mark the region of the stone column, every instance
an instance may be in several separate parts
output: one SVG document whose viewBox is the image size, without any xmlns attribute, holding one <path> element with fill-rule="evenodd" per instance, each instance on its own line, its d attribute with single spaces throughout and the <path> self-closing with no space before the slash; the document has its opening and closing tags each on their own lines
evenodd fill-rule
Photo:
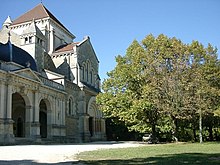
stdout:
<svg viewBox="0 0 220 165">
<path fill-rule="evenodd" d="M 14 143 L 15 139 L 14 141 L 13 126 L 13 120 L 11 119 L 12 117 L 12 92 L 12 88 L 11 84 L 8 84 L 7 87 L 6 102 L 6 118 L 4 128 L 4 141 L 6 144 L 9 143 Z"/>
<path fill-rule="evenodd" d="M 3 119 L 5 116 L 5 101 L 6 103 L 5 96 L 5 92 L 6 94 L 5 89 L 5 85 L 4 84 L 0 84 L 0 119 Z"/>
<path fill-rule="evenodd" d="M 101 127 L 100 125 L 102 123 L 100 122 L 101 120 L 99 119 L 101 118 L 97 119 L 97 132 L 99 132 L 100 134 L 101 130 L 100 131 Z"/>
<path fill-rule="evenodd" d="M 34 94 L 34 101 L 33 116 L 33 122 L 38 123 L 39 123 L 39 108 L 38 95 L 39 95 L 37 91 L 35 91 Z"/>
<path fill-rule="evenodd" d="M 59 107 L 58 112 L 59 116 L 58 119 L 58 123 L 56 124 L 61 125 L 62 123 L 62 100 L 59 100 Z"/>
<path fill-rule="evenodd" d="M 33 110 L 33 114 L 32 116 L 33 122 L 31 124 L 31 137 L 32 137 L 34 141 L 39 142 L 41 141 L 40 130 L 39 115 L 39 104 L 38 99 L 39 93 L 36 91 L 35 90 L 33 94 L 34 96 Z"/>
<path fill-rule="evenodd" d="M 62 119 L 62 125 L 65 125 L 65 113 L 66 115 L 65 110 L 65 103 L 63 99 L 62 104 L 63 106 L 62 111 L 62 115 L 61 113 Z"/>
<path fill-rule="evenodd" d="M 30 137 L 31 135 L 31 125 L 33 113 L 32 114 L 33 108 L 32 106 L 26 106 L 25 115 L 26 113 L 25 120 L 25 137 Z"/>
<path fill-rule="evenodd" d="M 90 137 L 89 126 L 88 122 L 89 124 L 88 120 L 89 122 L 89 116 L 85 114 L 81 114 L 79 118 L 79 126 L 81 139 L 83 142 L 87 142 L 90 141 Z"/>
<path fill-rule="evenodd" d="M 52 103 L 50 104 L 51 106 L 51 123 L 54 124 L 56 123 L 56 113 L 57 105 L 57 101 L 55 97 L 52 99 Z"/>
<path fill-rule="evenodd" d="M 12 115 L 12 86 L 9 84 L 8 83 L 7 90 L 7 98 L 6 105 L 7 103 L 6 113 L 6 117 L 7 119 L 11 119 L 12 117 L 11 113 Z"/>
<path fill-rule="evenodd" d="M 61 102 L 62 107 L 60 108 L 62 108 L 60 112 L 61 114 L 60 113 L 61 120 L 60 124 L 61 123 L 60 127 L 61 125 L 60 129 L 62 130 L 60 130 L 61 132 L 60 136 L 62 136 L 61 139 L 61 141 L 65 139 L 62 137 L 66 136 L 65 120 L 65 103 L 63 99 Z"/>
<path fill-rule="evenodd" d="M 4 99 L 6 99 L 5 94 L 6 93 L 5 90 L 5 86 L 4 84 L 0 84 L 0 144 L 4 144 L 4 139 L 5 135 L 3 134 L 5 134 L 4 129 L 4 125 L 5 111 L 6 107 L 5 109 L 5 104 L 6 100 Z"/>
<path fill-rule="evenodd" d="M 51 109 L 47 109 L 47 138 L 52 138 L 53 134 L 52 133 L 52 110 Z"/>
<path fill-rule="evenodd" d="M 97 120 L 98 120 L 94 115 L 93 120 L 93 136 L 95 137 L 97 134 Z"/>
</svg>

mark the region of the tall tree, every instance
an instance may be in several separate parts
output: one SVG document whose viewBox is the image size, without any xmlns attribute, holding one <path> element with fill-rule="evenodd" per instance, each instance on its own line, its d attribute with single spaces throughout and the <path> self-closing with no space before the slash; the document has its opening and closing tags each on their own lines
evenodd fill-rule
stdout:
<svg viewBox="0 0 220 165">
<path fill-rule="evenodd" d="M 127 50 L 125 57 L 120 56 L 116 57 L 117 65 L 114 70 L 108 73 L 109 78 L 104 81 L 102 89 L 103 89 L 103 93 L 100 94 L 97 99 L 100 104 L 101 108 L 109 118 L 110 117 L 118 118 L 118 120 L 125 122 L 125 123 L 129 129 L 141 132 L 147 132 L 152 131 L 155 136 L 156 129 L 156 124 L 158 117 L 157 109 L 150 101 L 147 97 L 143 97 L 146 95 L 144 88 L 148 85 L 145 73 L 146 65 L 146 52 L 142 46 L 135 40 L 130 46 Z"/>
<path fill-rule="evenodd" d="M 210 116 L 214 111 L 219 103 L 218 101 L 219 99 L 219 89 L 217 85 L 216 84 L 215 79 L 219 76 L 213 75 L 215 74 L 214 70 L 217 72 L 219 72 L 217 65 L 218 59 L 217 61 L 217 57 L 216 50 L 209 44 L 207 48 L 205 48 L 202 44 L 197 41 L 193 41 L 189 46 L 190 50 L 190 54 L 189 63 L 190 61 L 188 72 L 189 79 L 188 82 L 189 93 L 188 100 L 188 107 L 192 109 L 196 116 L 197 113 L 199 117 L 199 136 L 200 142 L 201 144 L 203 140 L 202 137 L 202 118 L 208 116 Z"/>
<path fill-rule="evenodd" d="M 163 35 L 160 35 L 152 40 L 152 36 L 148 36 L 142 41 L 143 45 L 152 58 L 153 62 L 148 65 L 148 69 L 150 76 L 153 73 L 150 83 L 156 90 L 152 94 L 153 98 L 152 100 L 153 104 L 157 106 L 164 115 L 168 115 L 171 119 L 173 124 L 173 128 L 172 132 L 176 140 L 177 132 L 178 128 L 177 123 L 178 119 L 185 118 L 189 116 L 186 109 L 184 109 L 183 102 L 183 95 L 185 76 L 185 71 L 188 66 L 188 58 L 189 54 L 187 45 L 184 44 L 179 40 L 175 38 L 169 38 Z M 149 67 L 153 67 L 149 71 Z"/>
<path fill-rule="evenodd" d="M 189 121 L 199 114 L 200 118 L 200 127 L 202 127 L 202 115 L 209 113 L 213 113 L 213 103 L 215 102 L 215 108 L 218 104 L 218 94 L 217 90 L 218 82 L 213 71 L 217 72 L 220 67 L 216 67 L 218 63 L 216 51 L 210 44 L 206 49 L 203 45 L 196 41 L 188 45 L 175 38 L 169 38 L 161 33 L 156 39 L 153 35 L 149 35 L 140 43 L 135 40 L 128 48 L 125 56 L 117 56 L 116 59 L 117 64 L 114 70 L 108 73 L 109 78 L 103 82 L 103 92 L 98 97 L 98 101 L 102 110 L 108 117 L 112 117 L 124 122 L 129 129 L 141 132 L 151 131 L 155 138 L 156 134 L 156 128 L 158 124 L 158 119 L 163 120 L 170 119 L 172 126 L 172 132 L 176 140 L 178 130 L 178 121 Z M 202 135 L 199 139 L 202 140 Z"/>
</svg>

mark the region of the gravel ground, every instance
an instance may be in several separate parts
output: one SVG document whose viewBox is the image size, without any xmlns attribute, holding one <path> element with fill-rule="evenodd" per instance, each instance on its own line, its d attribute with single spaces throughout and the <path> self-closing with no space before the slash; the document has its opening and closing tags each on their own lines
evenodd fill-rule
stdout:
<svg viewBox="0 0 220 165">
<path fill-rule="evenodd" d="M 13 164 L 20 165 L 50 164 L 55 164 L 57 165 L 66 164 L 64 165 L 73 164 L 70 162 L 77 161 L 76 156 L 78 153 L 86 151 L 90 151 L 100 149 L 115 148 L 136 147 L 142 145 L 136 142 L 97 142 L 95 143 L 84 143 L 80 144 L 62 145 L 26 145 L 4 146 L 0 146 L 0 165 L 9 165 Z"/>
</svg>

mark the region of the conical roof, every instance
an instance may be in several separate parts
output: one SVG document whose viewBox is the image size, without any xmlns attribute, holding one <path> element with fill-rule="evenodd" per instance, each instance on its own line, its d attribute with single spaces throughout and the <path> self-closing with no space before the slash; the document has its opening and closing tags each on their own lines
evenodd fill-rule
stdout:
<svg viewBox="0 0 220 165">
<path fill-rule="evenodd" d="M 12 22 L 10 16 L 8 16 L 4 23 L 4 24 L 8 24 L 8 25 L 12 24 Z"/>
</svg>

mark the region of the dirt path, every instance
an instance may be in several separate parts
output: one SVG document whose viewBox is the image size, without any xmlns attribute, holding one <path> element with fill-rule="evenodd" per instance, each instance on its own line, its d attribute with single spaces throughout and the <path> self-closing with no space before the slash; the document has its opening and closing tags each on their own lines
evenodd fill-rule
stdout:
<svg viewBox="0 0 220 165">
<path fill-rule="evenodd" d="M 77 161 L 76 156 L 78 153 L 86 151 L 90 151 L 100 149 L 115 148 L 136 147 L 140 145 L 140 144 L 133 142 L 100 142 L 98 143 L 91 143 L 83 144 L 85 143 L 80 144 L 72 145 L 74 144 L 68 145 L 27 145 L 5 146 L 0 146 L 0 164 L 3 165 L 15 164 L 19 165 L 42 164 L 66 164 L 64 165 L 70 164 L 74 161 Z"/>
</svg>

